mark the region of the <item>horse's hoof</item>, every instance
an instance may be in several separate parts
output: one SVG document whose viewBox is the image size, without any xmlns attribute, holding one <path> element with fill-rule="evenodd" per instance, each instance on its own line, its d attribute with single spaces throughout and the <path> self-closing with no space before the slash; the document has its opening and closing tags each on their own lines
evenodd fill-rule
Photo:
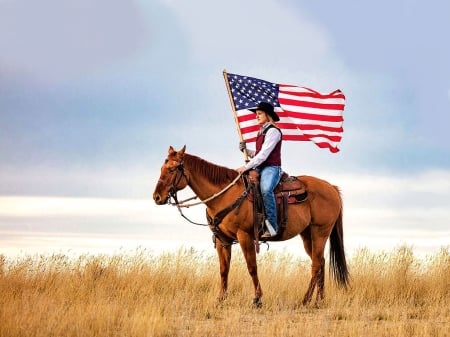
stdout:
<svg viewBox="0 0 450 337">
<path fill-rule="evenodd" d="M 262 302 L 261 297 L 255 297 L 253 300 L 253 306 L 256 308 L 261 308 L 262 306 Z"/>
</svg>

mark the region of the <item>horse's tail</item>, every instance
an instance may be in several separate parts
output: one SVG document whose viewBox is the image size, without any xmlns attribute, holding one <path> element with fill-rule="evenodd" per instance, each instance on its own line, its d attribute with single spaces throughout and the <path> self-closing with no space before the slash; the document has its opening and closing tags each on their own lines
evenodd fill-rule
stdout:
<svg viewBox="0 0 450 337">
<path fill-rule="evenodd" d="M 343 214 L 342 201 L 339 190 L 336 188 L 338 190 L 341 207 L 339 214 L 331 233 L 330 238 L 330 273 L 333 277 L 336 283 L 341 287 L 346 288 L 349 284 L 349 272 L 347 266 L 344 247 L 343 236 Z"/>
</svg>

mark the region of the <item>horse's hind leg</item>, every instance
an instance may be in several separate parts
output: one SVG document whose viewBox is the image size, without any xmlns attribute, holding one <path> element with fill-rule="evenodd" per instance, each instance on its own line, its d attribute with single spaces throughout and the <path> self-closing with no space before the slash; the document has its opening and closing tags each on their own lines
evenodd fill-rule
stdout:
<svg viewBox="0 0 450 337">
<path fill-rule="evenodd" d="M 312 298 L 312 296 L 317 284 L 317 289 L 316 306 L 318 306 L 320 302 L 324 297 L 324 277 L 325 271 L 324 267 L 325 263 L 325 259 L 323 258 L 313 258 L 313 261 L 311 269 L 311 278 L 309 286 L 307 291 L 303 299 L 302 304 L 305 305 L 309 304 Z"/>
<path fill-rule="evenodd" d="M 242 231 L 239 231 L 237 236 L 243 253 L 247 264 L 247 268 L 253 282 L 255 292 L 255 296 L 253 300 L 253 305 L 259 308 L 263 305 L 261 299 L 262 295 L 262 290 L 260 285 L 258 276 L 257 271 L 256 252 L 253 237 L 247 233 Z"/>
<path fill-rule="evenodd" d="M 225 300 L 227 296 L 228 276 L 230 268 L 231 256 L 231 245 L 224 245 L 217 239 L 216 246 L 216 250 L 218 254 L 220 266 L 220 275 L 221 279 L 220 290 L 218 300 L 221 301 Z"/>
<path fill-rule="evenodd" d="M 325 269 L 325 260 L 323 257 L 320 269 L 318 271 L 316 278 L 317 289 L 315 305 L 318 307 L 320 303 L 324 298 L 324 289 Z"/>
<path fill-rule="evenodd" d="M 324 287 L 325 267 L 324 251 L 327 237 L 324 238 L 320 233 L 317 228 L 310 226 L 301 233 L 306 253 L 309 255 L 312 261 L 311 270 L 311 280 L 307 291 L 304 296 L 302 303 L 304 305 L 310 303 L 312 296 L 317 284 L 317 289 L 316 306 L 324 297 Z"/>
<path fill-rule="evenodd" d="M 312 244 L 311 231 L 311 227 L 309 226 L 300 234 L 302 238 L 305 251 L 310 258 L 312 259 Z M 313 292 L 315 288 L 315 282 L 313 282 L 313 278 L 311 278 L 309 286 L 307 291 L 304 296 L 302 303 L 303 305 L 307 305 L 310 302 Z"/>
</svg>

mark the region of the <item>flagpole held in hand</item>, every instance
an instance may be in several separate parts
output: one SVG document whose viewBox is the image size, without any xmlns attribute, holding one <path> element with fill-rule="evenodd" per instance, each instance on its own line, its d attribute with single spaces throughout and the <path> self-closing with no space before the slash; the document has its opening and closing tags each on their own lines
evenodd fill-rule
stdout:
<svg viewBox="0 0 450 337">
<path fill-rule="evenodd" d="M 243 136 L 240 128 L 237 113 L 235 107 L 234 101 L 232 96 L 227 74 L 226 70 L 224 68 L 223 73 L 223 74 L 228 93 L 232 110 L 234 115 L 234 119 L 236 124 L 237 129 L 240 140 L 240 142 L 244 142 Z M 243 151 L 244 157 L 245 162 L 249 162 L 249 159 L 247 150 L 246 147 Z"/>
</svg>

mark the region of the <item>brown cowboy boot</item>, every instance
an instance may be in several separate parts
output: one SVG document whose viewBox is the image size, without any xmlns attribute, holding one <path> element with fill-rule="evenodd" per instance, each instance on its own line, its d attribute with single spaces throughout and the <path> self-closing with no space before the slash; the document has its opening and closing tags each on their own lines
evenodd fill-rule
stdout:
<svg viewBox="0 0 450 337">
<path fill-rule="evenodd" d="M 263 233 L 261 237 L 262 239 L 266 238 L 270 238 L 276 236 L 277 234 L 277 232 L 266 218 L 265 223 L 267 230 Z"/>
</svg>

